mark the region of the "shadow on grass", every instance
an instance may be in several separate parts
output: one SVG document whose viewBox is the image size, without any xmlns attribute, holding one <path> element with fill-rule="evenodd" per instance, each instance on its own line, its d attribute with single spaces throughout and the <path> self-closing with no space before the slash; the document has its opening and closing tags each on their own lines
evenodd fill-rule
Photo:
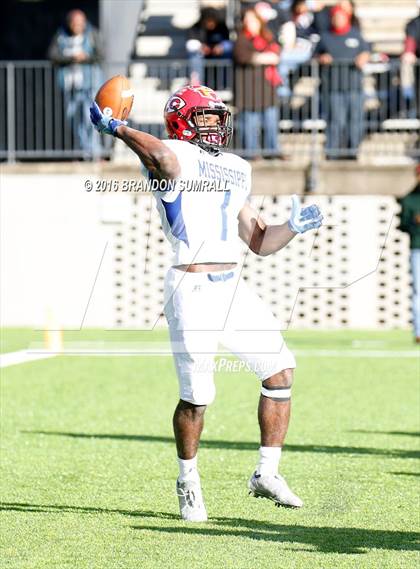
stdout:
<svg viewBox="0 0 420 569">
<path fill-rule="evenodd" d="M 414 551 L 419 549 L 420 534 L 416 532 L 398 531 L 352 528 L 341 528 L 278 524 L 246 518 L 216 517 L 210 518 L 208 524 L 189 524 L 181 521 L 176 514 L 164 512 L 143 511 L 60 505 L 46 505 L 11 502 L 2 502 L 0 506 L 0 510 L 9 511 L 36 513 L 117 514 L 137 518 L 147 518 L 152 519 L 155 525 L 135 525 L 130 528 L 137 531 L 151 531 L 169 535 L 173 534 L 217 537 L 221 537 L 225 540 L 229 537 L 246 538 L 261 541 L 265 541 L 288 545 L 297 543 L 314 548 L 317 552 L 348 554 L 358 554 L 367 553 L 369 549 L 380 549 L 404 551 Z M 175 520 L 178 525 L 165 525 L 168 521 L 172 524 Z"/>
<path fill-rule="evenodd" d="M 418 431 L 386 431 L 366 430 L 351 430 L 347 432 L 366 434 L 377 434 L 390 435 L 403 436 L 420 437 L 420 432 Z"/>
<path fill-rule="evenodd" d="M 143 511 L 95 507 L 83 506 L 56 505 L 44 504 L 35 504 L 15 502 L 0 502 L 0 510 L 7 511 L 27 512 L 38 513 L 61 513 L 104 514 L 116 514 L 128 516 L 136 516 L 152 518 L 158 518 L 170 520 L 179 520 L 179 515 L 165 512 Z"/>
<path fill-rule="evenodd" d="M 410 472 L 390 472 L 390 474 L 397 475 L 410 476 L 419 477 L 420 475 L 420 473 Z"/>
<path fill-rule="evenodd" d="M 132 526 L 132 529 L 142 531 L 153 531 L 170 534 L 218 536 L 224 539 L 229 536 L 250 538 L 254 540 L 274 542 L 285 544 L 300 544 L 314 547 L 315 551 L 324 553 L 357 554 L 367 553 L 369 549 L 380 549 L 404 551 L 415 551 L 419 549 L 420 534 L 416 532 L 396 531 L 353 528 L 341 528 L 276 524 L 240 518 L 220 518 L 210 518 L 209 524 L 217 527 L 208 527 L 202 524 L 198 527 L 185 524 L 178 526 L 166 527 L 149 525 L 141 526 Z"/>
<path fill-rule="evenodd" d="M 358 447 L 327 445 L 318 445 L 304 444 L 300 445 L 286 444 L 285 450 L 291 452 L 325 453 L 336 454 L 363 455 L 372 455 L 383 456 L 393 458 L 420 458 L 420 451 L 416 450 L 398 449 L 386 449 L 367 447 Z M 96 434 L 68 432 L 34 431 L 21 431 L 26 434 L 38 434 L 45 435 L 87 439 L 104 439 L 153 443 L 161 443 L 174 444 L 174 440 L 172 437 L 148 435 L 106 434 Z M 256 451 L 260 445 L 255 442 L 247 442 L 216 440 L 200 440 L 200 448 L 221 449 L 229 449 L 249 451 Z"/>
</svg>

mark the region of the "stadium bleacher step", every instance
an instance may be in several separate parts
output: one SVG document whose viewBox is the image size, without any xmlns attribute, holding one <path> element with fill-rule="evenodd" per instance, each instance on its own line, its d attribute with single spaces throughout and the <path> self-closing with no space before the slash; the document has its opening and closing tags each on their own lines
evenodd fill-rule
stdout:
<svg viewBox="0 0 420 569">
<path fill-rule="evenodd" d="M 279 137 L 279 142 L 282 152 L 286 155 L 290 157 L 290 161 L 294 163 L 298 163 L 304 166 L 308 165 L 312 155 L 323 156 L 324 152 L 325 137 L 324 133 L 283 133 Z"/>
<path fill-rule="evenodd" d="M 145 96 L 143 89 L 139 89 L 138 97 L 141 102 L 138 106 L 133 106 L 131 114 L 131 119 L 139 123 L 152 124 L 160 124 L 163 120 L 163 110 L 171 91 L 155 91 L 152 96 Z"/>
<path fill-rule="evenodd" d="M 141 35 L 136 39 L 135 48 L 135 55 L 139 58 L 146 58 L 185 59 L 187 55 L 185 47 L 186 39 L 186 34 L 182 32 L 178 32 L 170 35 Z"/>
<path fill-rule="evenodd" d="M 418 132 L 378 132 L 366 135 L 359 148 L 359 161 L 363 164 L 386 164 L 390 162 L 395 163 L 407 164 L 413 162 L 410 156 L 418 138 Z"/>
<path fill-rule="evenodd" d="M 147 0 L 144 11 L 141 16 L 142 20 L 146 21 L 151 18 L 160 16 L 163 17 L 170 17 L 172 26 L 186 29 L 190 28 L 199 17 L 200 5 L 200 0 Z"/>
<path fill-rule="evenodd" d="M 138 58 L 148 57 L 177 59 L 186 57 L 185 45 L 187 32 L 199 17 L 199 0 L 182 0 L 175 2 L 171 0 L 160 1 L 156 0 L 147 0 L 145 9 L 140 16 L 139 33 L 135 43 L 135 51 L 134 56 Z"/>
<path fill-rule="evenodd" d="M 356 13 L 361 23 L 361 28 L 366 40 L 372 43 L 374 51 L 387 53 L 391 55 L 399 55 L 403 48 L 406 22 L 418 15 L 418 9 L 415 0 L 356 0 Z"/>
</svg>

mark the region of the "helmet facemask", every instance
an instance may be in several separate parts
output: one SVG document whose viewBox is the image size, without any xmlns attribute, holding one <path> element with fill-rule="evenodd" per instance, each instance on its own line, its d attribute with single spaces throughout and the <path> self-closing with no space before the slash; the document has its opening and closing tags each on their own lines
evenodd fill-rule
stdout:
<svg viewBox="0 0 420 569">
<path fill-rule="evenodd" d="M 191 110 L 190 119 L 193 131 L 197 134 L 191 141 L 207 151 L 214 153 L 219 153 L 221 148 L 225 148 L 229 145 L 232 134 L 232 120 L 230 111 L 226 109 L 211 109 L 200 107 L 196 107 Z M 217 124 L 213 125 L 208 124 L 208 115 L 218 115 L 221 121 Z"/>
</svg>

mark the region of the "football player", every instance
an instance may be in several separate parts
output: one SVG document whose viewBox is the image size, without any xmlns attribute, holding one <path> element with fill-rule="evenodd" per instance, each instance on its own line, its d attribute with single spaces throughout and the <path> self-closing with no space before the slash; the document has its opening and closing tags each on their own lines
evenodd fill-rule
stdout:
<svg viewBox="0 0 420 569">
<path fill-rule="evenodd" d="M 304 502 L 292 492 L 278 470 L 283 445 L 288 427 L 291 405 L 291 392 L 295 359 L 282 338 L 279 322 L 257 294 L 249 288 L 241 277 L 238 237 L 242 239 L 255 254 L 265 256 L 282 249 L 298 234 L 321 226 L 322 216 L 317 205 L 302 208 L 298 197 L 293 195 L 291 218 L 281 225 L 267 225 L 250 203 L 251 167 L 249 163 L 233 153 L 225 152 L 232 134 L 231 113 L 215 92 L 204 86 L 186 86 L 172 95 L 165 106 L 164 115 L 169 140 L 160 140 L 149 134 L 128 127 L 124 122 L 103 115 L 96 103 L 91 106 L 91 119 L 97 130 L 121 139 L 136 153 L 153 180 L 176 180 L 169 191 L 159 190 L 154 192 L 163 229 L 173 248 L 174 261 L 165 278 L 165 313 L 168 323 L 179 386 L 180 398 L 174 413 L 173 424 L 178 456 L 179 472 L 176 487 L 182 519 L 196 522 L 208 520 L 197 467 L 197 452 L 206 409 L 215 398 L 214 361 L 219 341 L 256 373 L 261 382 L 258 418 L 261 434 L 258 464 L 248 483 L 249 492 L 254 496 L 267 498 L 282 506 L 300 508 Z M 196 182 L 195 191 L 187 190 L 192 182 Z"/>
</svg>

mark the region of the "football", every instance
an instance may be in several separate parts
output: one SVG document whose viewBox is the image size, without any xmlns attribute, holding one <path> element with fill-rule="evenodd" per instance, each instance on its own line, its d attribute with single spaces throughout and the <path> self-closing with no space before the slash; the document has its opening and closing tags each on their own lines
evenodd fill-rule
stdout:
<svg viewBox="0 0 420 569">
<path fill-rule="evenodd" d="M 134 94 L 129 80 L 124 75 L 116 75 L 108 80 L 101 86 L 96 95 L 95 100 L 103 113 L 116 119 L 121 120 L 127 120 L 133 104 Z"/>
</svg>

